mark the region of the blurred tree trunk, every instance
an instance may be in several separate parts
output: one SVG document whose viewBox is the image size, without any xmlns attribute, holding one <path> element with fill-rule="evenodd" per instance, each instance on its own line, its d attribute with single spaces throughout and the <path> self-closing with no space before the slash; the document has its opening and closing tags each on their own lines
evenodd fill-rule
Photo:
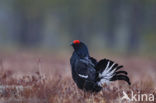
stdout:
<svg viewBox="0 0 156 103">
<path fill-rule="evenodd" d="M 21 43 L 21 46 L 31 47 L 38 46 L 39 42 L 40 43 L 42 39 L 43 34 L 42 36 L 42 32 L 43 18 L 44 20 L 43 15 L 43 11 L 39 6 L 39 4 L 34 5 L 34 2 L 33 1 L 29 2 L 31 1 L 17 1 L 15 5 L 16 7 L 15 6 L 16 10 L 17 15 L 18 13 L 19 19 L 19 28 L 20 28 L 17 35 L 19 43 L 20 45 Z"/>
<path fill-rule="evenodd" d="M 34 46 L 41 42 L 42 36 L 42 32 L 41 34 L 42 28 L 42 21 L 43 23 L 42 18 L 41 16 L 37 17 L 31 19 L 27 18 L 28 17 L 21 14 L 21 22 L 20 27 L 21 29 L 18 35 L 19 35 L 19 41 L 22 45 L 27 46 Z"/>
<path fill-rule="evenodd" d="M 132 17 L 131 15 L 130 26 L 130 34 L 128 44 L 128 52 L 137 52 L 135 51 L 139 50 L 141 34 L 141 32 L 140 32 L 143 26 L 144 18 L 143 11 L 144 13 L 143 9 L 144 11 L 143 4 L 141 2 L 137 1 L 135 1 L 132 5 L 132 11 L 131 13 Z"/>
<path fill-rule="evenodd" d="M 115 34 L 116 35 L 115 31 L 117 24 L 118 17 L 120 10 L 119 11 L 120 5 L 120 0 L 109 0 L 108 3 L 108 12 L 107 10 L 108 20 L 107 18 L 108 23 L 107 28 L 108 26 L 107 31 L 107 35 L 106 33 L 107 39 L 107 44 L 109 48 L 114 48 L 116 40 Z"/>
<path fill-rule="evenodd" d="M 82 20 L 81 11 L 79 10 L 81 3 L 79 2 L 73 1 L 75 2 L 70 2 L 69 5 L 68 13 L 69 15 L 68 14 L 69 18 L 68 16 L 69 21 L 68 19 L 69 23 L 69 29 L 71 36 L 72 39 L 78 39 L 83 40 L 83 31 L 82 27 L 83 23 Z"/>
<path fill-rule="evenodd" d="M 93 1 L 83 1 L 75 2 L 77 1 L 73 1 L 69 3 L 68 15 L 69 23 L 69 28 L 71 35 L 71 39 L 80 39 L 80 40 L 88 43 L 89 44 L 91 37 L 88 37 L 88 35 L 92 35 L 94 30 L 93 25 L 93 16 L 92 16 L 94 13 L 90 11 L 94 9 L 93 4 L 92 6 Z"/>
<path fill-rule="evenodd" d="M 33 46 L 33 45 L 35 46 L 39 44 L 41 42 L 42 38 L 42 26 L 43 20 L 42 16 L 40 16 L 30 19 L 23 17 L 21 23 L 21 30 L 19 36 L 19 40 L 21 43 L 22 44 L 26 46 Z"/>
</svg>

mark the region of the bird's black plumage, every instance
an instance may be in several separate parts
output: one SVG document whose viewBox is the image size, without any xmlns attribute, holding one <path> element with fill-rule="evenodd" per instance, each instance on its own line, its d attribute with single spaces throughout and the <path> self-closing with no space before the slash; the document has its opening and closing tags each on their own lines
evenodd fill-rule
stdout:
<svg viewBox="0 0 156 103">
<path fill-rule="evenodd" d="M 98 92 L 102 89 L 102 85 L 105 83 L 107 83 L 110 81 L 123 80 L 127 82 L 130 86 L 130 81 L 127 75 L 128 73 L 125 71 L 119 71 L 119 69 L 123 67 L 112 61 L 107 59 L 103 59 L 98 62 L 92 57 L 89 54 L 87 46 L 82 42 L 76 41 L 75 40 L 72 44 L 74 51 L 71 58 L 70 59 L 71 69 L 72 73 L 72 77 L 75 83 L 77 84 L 78 88 L 88 91 L 94 92 Z"/>
</svg>

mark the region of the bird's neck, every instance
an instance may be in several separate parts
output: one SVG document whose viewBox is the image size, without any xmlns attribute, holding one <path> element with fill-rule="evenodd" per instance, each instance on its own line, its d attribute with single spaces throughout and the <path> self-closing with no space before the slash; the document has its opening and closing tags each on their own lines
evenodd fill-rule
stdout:
<svg viewBox="0 0 156 103">
<path fill-rule="evenodd" d="M 81 58 L 89 57 L 89 53 L 87 48 L 85 48 L 81 49 L 83 48 L 76 50 L 75 53 Z"/>
</svg>

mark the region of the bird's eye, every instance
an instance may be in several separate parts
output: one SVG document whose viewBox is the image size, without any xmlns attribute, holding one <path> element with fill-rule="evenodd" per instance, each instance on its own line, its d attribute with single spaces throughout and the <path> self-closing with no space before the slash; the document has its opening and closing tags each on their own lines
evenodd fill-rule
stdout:
<svg viewBox="0 0 156 103">
<path fill-rule="evenodd" d="M 74 39 L 73 44 L 79 44 L 81 42 L 79 40 L 75 40 Z"/>
</svg>

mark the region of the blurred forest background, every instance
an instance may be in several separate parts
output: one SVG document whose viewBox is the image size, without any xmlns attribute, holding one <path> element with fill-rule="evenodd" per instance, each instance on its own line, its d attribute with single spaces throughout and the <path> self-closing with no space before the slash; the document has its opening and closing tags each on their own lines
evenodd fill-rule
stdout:
<svg viewBox="0 0 156 103">
<path fill-rule="evenodd" d="M 0 0 L 0 75 L 0 103 L 101 103 L 119 103 L 120 96 L 125 89 L 129 93 L 134 90 L 134 94 L 142 93 L 149 94 L 153 93 L 156 98 L 156 0 Z M 125 71 L 127 71 L 132 84 L 130 87 L 125 82 L 119 81 L 103 89 L 102 92 L 96 95 L 90 94 L 84 95 L 84 92 L 80 91 L 72 80 L 69 59 L 73 50 L 70 44 L 74 39 L 78 39 L 86 43 L 90 51 L 92 56 L 99 60 L 105 58 L 110 59 L 124 66 Z M 17 89 L 19 85 L 22 90 Z"/>
<path fill-rule="evenodd" d="M 97 51 L 112 51 L 116 53 L 131 54 L 138 54 L 155 55 L 156 51 L 156 0 L 0 0 L 0 51 L 11 50 L 34 50 L 59 51 L 69 51 L 69 44 L 73 39 L 78 39 L 85 42 L 89 47 L 93 52 L 96 48 Z"/>
</svg>

